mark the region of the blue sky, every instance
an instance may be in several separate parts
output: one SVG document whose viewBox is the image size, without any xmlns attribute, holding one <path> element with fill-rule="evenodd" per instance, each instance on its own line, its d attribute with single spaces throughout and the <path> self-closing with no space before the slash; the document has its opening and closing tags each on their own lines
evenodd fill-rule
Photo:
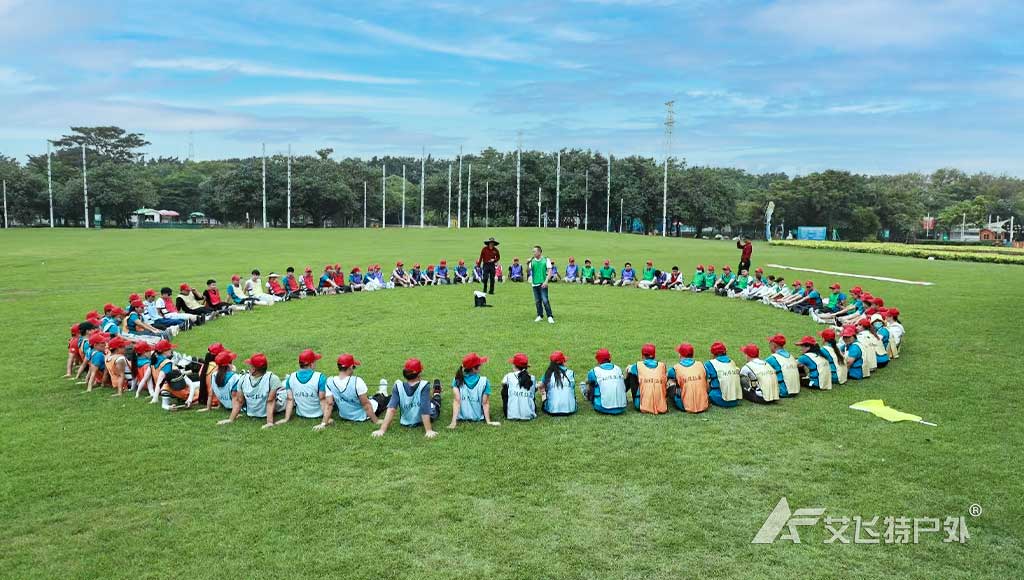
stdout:
<svg viewBox="0 0 1024 580">
<path fill-rule="evenodd" d="M 45 151 L 45 139 L 60 136 L 71 125 L 115 124 L 148 135 L 150 155 L 186 155 L 191 134 L 197 159 L 254 155 L 264 141 L 269 151 L 307 152 L 331 146 L 338 155 L 419 154 L 422 147 L 438 157 L 491 145 L 514 150 L 518 130 L 526 148 L 588 147 L 613 154 L 664 155 L 664 102 L 674 98 L 678 117 L 673 153 L 689 162 L 801 174 L 830 167 L 866 172 L 929 171 L 942 166 L 1024 175 L 1024 4 L 1007 0 L 775 0 L 605 0 L 490 2 L 429 1 L 297 2 L 259 0 L 200 2 L 0 0 L 0 153 L 18 156 Z"/>
</svg>

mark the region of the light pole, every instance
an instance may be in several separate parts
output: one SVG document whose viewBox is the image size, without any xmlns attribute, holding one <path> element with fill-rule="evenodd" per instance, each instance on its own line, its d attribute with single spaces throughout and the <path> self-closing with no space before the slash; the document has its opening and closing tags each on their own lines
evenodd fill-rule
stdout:
<svg viewBox="0 0 1024 580">
<path fill-rule="evenodd" d="M 49 206 L 49 220 L 51 228 L 55 227 L 54 218 L 53 193 L 52 188 L 52 179 L 51 156 L 51 143 L 48 139 L 47 144 L 47 172 L 48 184 Z"/>
<path fill-rule="evenodd" d="M 265 142 L 262 145 L 262 226 L 264 229 L 268 227 L 267 220 L 267 201 L 266 178 L 266 161 Z"/>
<path fill-rule="evenodd" d="M 560 218 L 560 175 L 561 171 L 560 158 L 560 151 L 557 152 L 556 167 L 556 198 L 555 229 L 559 228 Z"/>
<path fill-rule="evenodd" d="M 287 206 L 286 229 L 291 229 L 291 207 L 292 203 L 291 194 L 291 144 L 288 145 L 287 168 Z"/>
<path fill-rule="evenodd" d="M 386 164 L 382 164 L 382 216 L 381 229 L 386 229 Z"/>
<path fill-rule="evenodd" d="M 83 188 L 84 208 L 85 218 L 84 222 L 87 230 L 90 226 L 88 191 L 87 175 L 86 154 L 86 148 L 83 141 L 81 148 L 82 154 L 82 168 Z"/>
</svg>

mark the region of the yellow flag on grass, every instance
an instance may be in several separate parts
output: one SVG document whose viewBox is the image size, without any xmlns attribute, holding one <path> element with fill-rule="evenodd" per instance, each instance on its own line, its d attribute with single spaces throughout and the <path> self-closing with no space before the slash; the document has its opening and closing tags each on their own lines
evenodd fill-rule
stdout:
<svg viewBox="0 0 1024 580">
<path fill-rule="evenodd" d="M 876 416 L 891 422 L 910 421 L 916 422 L 931 426 L 935 426 L 935 424 L 923 421 L 922 417 L 894 409 L 885 405 L 884 400 L 866 400 L 849 406 L 852 409 L 868 412 Z"/>
</svg>

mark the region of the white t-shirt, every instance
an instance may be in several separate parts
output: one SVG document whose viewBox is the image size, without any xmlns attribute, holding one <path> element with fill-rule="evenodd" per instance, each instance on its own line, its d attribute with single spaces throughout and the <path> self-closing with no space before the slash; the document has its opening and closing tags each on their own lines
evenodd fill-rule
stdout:
<svg viewBox="0 0 1024 580">
<path fill-rule="evenodd" d="M 256 280 L 250 279 L 245 282 L 244 289 L 246 295 L 252 297 L 256 297 L 261 295 L 262 293 L 261 283 L 259 277 Z"/>
<path fill-rule="evenodd" d="M 355 388 L 356 395 L 359 396 L 366 395 L 368 391 L 367 386 L 363 379 L 357 376 L 342 378 L 336 376 L 328 378 L 328 382 L 338 386 L 339 390 L 347 386 Z M 326 396 L 333 396 L 332 391 L 327 388 Z"/>
</svg>

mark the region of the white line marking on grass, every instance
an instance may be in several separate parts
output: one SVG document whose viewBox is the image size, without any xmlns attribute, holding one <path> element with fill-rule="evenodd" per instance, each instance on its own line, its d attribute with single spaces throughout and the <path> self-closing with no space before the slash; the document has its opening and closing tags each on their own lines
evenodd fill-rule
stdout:
<svg viewBox="0 0 1024 580">
<path fill-rule="evenodd" d="M 888 277 L 876 276 L 848 273 L 806 268 L 793 267 L 776 264 L 767 264 L 768 267 L 790 270 L 808 272 L 840 276 L 874 280 L 922 286 L 933 286 L 935 283 L 922 281 L 914 281 Z"/>
</svg>

